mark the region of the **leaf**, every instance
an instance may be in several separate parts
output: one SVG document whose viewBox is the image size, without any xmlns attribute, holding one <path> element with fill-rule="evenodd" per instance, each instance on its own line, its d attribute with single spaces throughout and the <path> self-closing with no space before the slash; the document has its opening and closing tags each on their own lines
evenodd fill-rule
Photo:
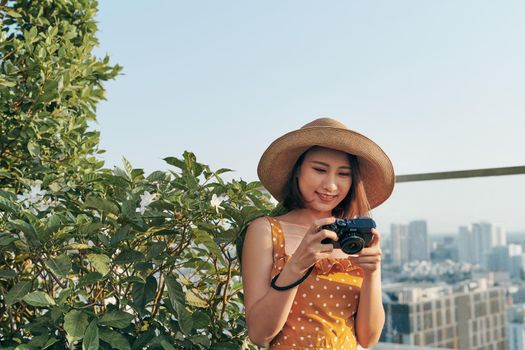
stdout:
<svg viewBox="0 0 525 350">
<path fill-rule="evenodd" d="M 37 307 L 46 307 L 51 305 L 55 305 L 55 301 L 46 293 L 41 291 L 36 291 L 25 295 L 22 299 L 22 300 L 30 305 Z"/>
<path fill-rule="evenodd" d="M 149 182 L 153 182 L 163 180 L 165 179 L 167 175 L 162 171 L 153 171 L 147 178 L 147 179 Z"/>
<path fill-rule="evenodd" d="M 160 343 L 163 349 L 166 350 L 175 350 L 175 348 L 167 341 L 163 339 L 163 340 L 160 341 Z"/>
<path fill-rule="evenodd" d="M 137 312 L 142 316 L 146 314 L 145 306 L 154 299 L 157 289 L 157 282 L 156 278 L 152 275 L 151 275 L 146 278 L 146 284 L 142 281 L 133 283 L 132 291 L 131 294 L 133 302 L 132 305 Z"/>
<path fill-rule="evenodd" d="M 55 99 L 58 95 L 58 80 L 49 80 L 44 83 L 43 89 L 43 93 L 39 98 L 40 101 L 45 102 L 51 101 Z"/>
<path fill-rule="evenodd" d="M 167 247 L 166 243 L 163 241 L 160 241 L 156 242 L 151 242 L 150 246 L 148 250 L 147 255 L 148 259 L 154 259 L 159 257 L 159 256 Z"/>
<path fill-rule="evenodd" d="M 61 291 L 60 291 L 59 295 L 56 301 L 58 303 L 56 304 L 62 305 L 66 302 L 68 297 L 72 294 L 72 290 L 69 288 L 67 288 Z"/>
<path fill-rule="evenodd" d="M 118 215 L 119 210 L 117 205 L 112 202 L 109 200 L 103 198 L 92 196 L 88 196 L 85 201 L 84 205 L 87 209 L 88 208 L 96 209 L 101 212 L 112 213 L 116 215 Z"/>
<path fill-rule="evenodd" d="M 56 322 L 58 320 L 63 317 L 64 313 L 61 308 L 62 307 L 57 306 L 53 306 L 51 307 L 50 308 L 50 312 L 47 314 L 49 315 L 52 322 Z"/>
<path fill-rule="evenodd" d="M 144 170 L 142 169 L 132 169 L 131 174 L 131 176 L 132 180 L 141 179 L 144 177 Z"/>
<path fill-rule="evenodd" d="M 28 294 L 31 289 L 32 285 L 32 281 L 24 280 L 19 282 L 14 286 L 10 289 L 6 296 L 6 299 L 7 305 L 12 305 L 20 300 L 26 295 Z"/>
<path fill-rule="evenodd" d="M 205 335 L 194 335 L 190 337 L 190 341 L 194 344 L 197 345 L 201 345 L 206 349 L 208 349 L 209 348 L 211 344 L 211 340 Z"/>
<path fill-rule="evenodd" d="M 7 76 L 8 75 L 12 75 L 16 73 L 17 73 L 18 69 L 16 67 L 11 61 L 12 60 L 6 60 L 4 63 L 4 70 Z"/>
<path fill-rule="evenodd" d="M 112 349 L 123 350 L 130 350 L 130 346 L 129 343 L 125 337 L 121 334 L 115 331 L 111 330 L 101 329 L 99 332 L 100 340 L 104 341 L 110 345 Z"/>
<path fill-rule="evenodd" d="M 70 258 L 66 255 L 61 255 L 57 257 L 57 258 L 45 261 L 45 265 L 57 276 L 59 277 L 63 277 L 67 276 L 72 267 L 72 264 Z"/>
<path fill-rule="evenodd" d="M 40 242 L 37 237 L 36 232 L 33 226 L 30 224 L 22 220 L 18 219 L 14 220 L 9 220 L 10 225 L 15 229 L 21 231 L 26 235 L 29 240 L 30 243 L 35 243 L 36 245 L 40 245 Z"/>
<path fill-rule="evenodd" d="M 39 157 L 41 152 L 41 150 L 39 145 L 35 143 L 30 141 L 27 146 L 27 148 L 32 157 Z"/>
<path fill-rule="evenodd" d="M 4 198 L 9 200 L 12 201 L 16 201 L 17 199 L 16 195 L 14 193 L 7 191 L 1 190 L 0 188 L 0 198 Z M 5 169 L 1 168 L 0 169 L 0 176 L 9 177 L 10 172 L 5 171 Z"/>
<path fill-rule="evenodd" d="M 13 18 L 18 18 L 22 17 L 22 15 L 15 11 L 11 9 L 7 10 L 6 13 L 10 16 L 15 17 Z"/>
<path fill-rule="evenodd" d="M 68 245 L 65 248 L 69 250 L 86 250 L 90 248 L 89 245 L 88 245 L 84 243 L 72 243 Z"/>
<path fill-rule="evenodd" d="M 147 345 L 151 340 L 155 338 L 155 334 L 152 328 L 150 328 L 150 329 L 143 333 L 138 335 L 138 336 L 132 345 L 132 350 L 141 350 L 145 349 Z"/>
<path fill-rule="evenodd" d="M 48 236 L 52 234 L 62 227 L 63 227 L 62 220 L 62 216 L 55 214 L 53 214 L 48 220 L 45 226 L 45 235 Z"/>
<path fill-rule="evenodd" d="M 110 261 L 111 261 L 109 257 L 103 254 L 88 254 L 87 257 L 88 261 L 90 262 L 97 272 L 101 273 L 102 275 L 106 275 L 110 270 L 110 266 L 109 268 Z"/>
<path fill-rule="evenodd" d="M 77 340 L 82 339 L 85 331 L 89 324 L 87 314 L 84 313 L 78 310 L 72 310 L 65 315 L 64 320 L 64 329 L 71 340 Z"/>
<path fill-rule="evenodd" d="M 35 336 L 33 336 L 29 343 L 26 344 L 31 347 L 43 348 L 43 347 L 47 342 L 49 338 L 49 335 L 45 334 L 41 335 Z"/>
<path fill-rule="evenodd" d="M 193 326 L 193 322 L 190 314 L 185 305 L 185 298 L 182 286 L 178 283 L 173 275 L 167 275 L 165 279 L 168 290 L 169 299 L 174 310 L 175 310 L 178 323 L 180 328 L 183 333 L 188 334 L 191 330 Z"/>
<path fill-rule="evenodd" d="M 204 308 L 208 307 L 208 303 L 202 298 L 198 295 L 198 290 L 194 289 L 195 290 L 188 290 L 186 293 L 186 299 L 188 304 L 192 306 L 203 308 Z"/>
<path fill-rule="evenodd" d="M 127 264 L 137 262 L 144 261 L 144 254 L 138 251 L 132 250 L 126 250 L 122 252 L 114 259 L 114 264 Z"/>
<path fill-rule="evenodd" d="M 53 338 L 49 338 L 45 344 L 42 348 L 42 349 L 46 349 L 48 348 L 59 341 L 57 338 L 51 337 Z"/>
<path fill-rule="evenodd" d="M 16 82 L 9 81 L 1 79 L 0 81 L 0 85 L 7 87 L 15 87 L 17 85 Z"/>
<path fill-rule="evenodd" d="M 223 343 L 215 343 L 208 349 L 215 350 L 234 350 L 239 349 L 239 345 L 235 343 L 231 342 L 225 342 Z"/>
<path fill-rule="evenodd" d="M 99 321 L 100 324 L 117 328 L 121 329 L 126 327 L 130 324 L 134 317 L 134 316 L 126 312 L 119 310 L 115 311 L 110 311 L 104 314 Z"/>
<path fill-rule="evenodd" d="M 124 157 L 123 156 L 123 160 L 124 168 L 129 178 L 131 178 L 131 175 L 133 168 L 130 162 Z"/>
<path fill-rule="evenodd" d="M 125 217 L 129 218 L 133 218 L 137 215 L 136 212 L 136 201 L 133 199 L 129 199 L 131 200 L 126 200 L 122 202 L 121 208 L 121 212 Z"/>
<path fill-rule="evenodd" d="M 193 325 L 194 329 L 206 329 L 209 327 L 211 320 L 210 316 L 206 313 L 201 311 L 195 311 L 192 315 Z"/>
<path fill-rule="evenodd" d="M 186 169 L 186 165 L 185 165 L 184 161 L 181 160 L 175 157 L 167 157 L 163 159 L 166 163 L 167 163 L 181 169 L 182 170 Z"/>
<path fill-rule="evenodd" d="M 85 332 L 84 337 L 82 344 L 82 350 L 98 350 L 99 348 L 99 332 L 97 322 L 98 321 L 94 320 L 89 324 Z"/>
<path fill-rule="evenodd" d="M 18 240 L 18 238 L 7 234 L 0 234 L 0 246 L 7 246 L 14 241 Z"/>
<path fill-rule="evenodd" d="M 96 223 L 91 223 L 80 225 L 79 230 L 83 235 L 89 236 L 96 232 L 101 231 L 99 230 L 105 226 L 102 223 L 98 222 Z"/>
<path fill-rule="evenodd" d="M 17 274 L 17 272 L 13 270 L 6 270 L 0 269 L 0 279 L 6 279 L 6 280 L 15 278 Z"/>
<path fill-rule="evenodd" d="M 145 305 L 149 302 L 154 300 L 155 294 L 156 294 L 158 285 L 157 280 L 153 275 L 149 275 L 146 280 L 144 297 L 145 299 Z"/>
<path fill-rule="evenodd" d="M 217 244 L 209 234 L 204 231 L 200 230 L 194 230 L 195 240 L 196 243 L 200 243 L 205 245 L 209 252 L 213 254 L 214 256 L 218 258 L 224 263 L 222 253 L 218 245 Z"/>
<path fill-rule="evenodd" d="M 18 207 L 8 199 L 1 196 L 0 197 L 0 210 L 8 212 L 15 213 L 18 211 Z"/>
<path fill-rule="evenodd" d="M 110 244 L 111 246 L 115 246 L 115 245 L 124 240 L 131 238 L 132 236 L 130 233 L 131 229 L 129 225 L 125 225 L 125 226 L 120 227 L 115 234 L 111 237 Z"/>
<path fill-rule="evenodd" d="M 79 278 L 78 283 L 78 285 L 79 287 L 91 284 L 100 280 L 104 277 L 103 276 L 101 273 L 97 272 L 90 272 L 85 275 Z"/>
</svg>

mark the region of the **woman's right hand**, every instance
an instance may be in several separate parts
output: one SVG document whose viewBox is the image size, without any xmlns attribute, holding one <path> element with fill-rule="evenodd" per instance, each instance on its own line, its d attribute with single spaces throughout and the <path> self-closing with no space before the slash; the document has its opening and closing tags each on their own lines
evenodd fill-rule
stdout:
<svg viewBox="0 0 525 350">
<path fill-rule="evenodd" d="M 298 274 L 304 274 L 308 268 L 309 268 L 319 260 L 326 257 L 329 257 L 333 250 L 333 245 L 329 243 L 324 244 L 320 242 L 327 237 L 335 241 L 338 240 L 337 234 L 335 232 L 325 229 L 319 230 L 322 226 L 331 224 L 335 222 L 335 216 L 326 218 L 315 220 L 306 232 L 301 242 L 286 265 Z"/>
</svg>

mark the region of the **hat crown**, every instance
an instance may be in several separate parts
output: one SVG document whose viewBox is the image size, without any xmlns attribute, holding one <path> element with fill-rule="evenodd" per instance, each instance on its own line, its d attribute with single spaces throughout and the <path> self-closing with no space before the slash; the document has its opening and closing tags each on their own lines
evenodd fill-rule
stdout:
<svg viewBox="0 0 525 350">
<path fill-rule="evenodd" d="M 301 129 L 309 128 L 314 127 L 330 127 L 334 128 L 349 129 L 344 124 L 334 119 L 325 117 L 323 118 L 319 118 L 311 122 L 304 125 Z"/>
</svg>

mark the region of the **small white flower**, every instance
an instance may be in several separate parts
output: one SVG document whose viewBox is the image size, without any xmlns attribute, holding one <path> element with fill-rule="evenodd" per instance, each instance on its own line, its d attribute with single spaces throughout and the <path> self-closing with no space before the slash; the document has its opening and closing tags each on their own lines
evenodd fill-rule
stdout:
<svg viewBox="0 0 525 350">
<path fill-rule="evenodd" d="M 30 199 L 37 201 L 41 200 L 42 198 L 47 192 L 46 190 L 41 190 L 41 184 L 39 183 L 36 184 L 29 187 L 31 187 L 31 191 L 29 193 Z"/>
<path fill-rule="evenodd" d="M 46 211 L 50 206 L 54 204 L 50 199 L 44 199 L 44 197 L 47 193 L 47 191 L 41 189 L 41 183 L 37 183 L 30 186 L 30 191 L 24 191 L 22 195 L 17 195 L 18 200 L 26 209 L 30 209 L 31 212 L 36 215 L 40 212 Z"/>
<path fill-rule="evenodd" d="M 210 202 L 211 206 L 215 208 L 215 209 L 218 214 L 218 208 L 220 208 L 220 204 L 228 198 L 225 196 L 218 196 L 215 194 L 213 194 Z"/>
<path fill-rule="evenodd" d="M 144 214 L 145 209 L 156 199 L 156 194 L 151 194 L 147 191 L 143 191 L 145 192 L 141 195 L 140 196 L 141 199 L 140 204 L 140 208 L 137 210 L 142 214 Z"/>
</svg>

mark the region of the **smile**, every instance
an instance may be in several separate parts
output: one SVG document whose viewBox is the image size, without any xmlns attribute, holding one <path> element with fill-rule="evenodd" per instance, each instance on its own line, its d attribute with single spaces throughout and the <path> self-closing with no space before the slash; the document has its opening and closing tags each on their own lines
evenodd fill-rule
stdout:
<svg viewBox="0 0 525 350">
<path fill-rule="evenodd" d="M 330 201 L 337 197 L 337 195 L 332 195 L 320 193 L 319 192 L 317 193 L 320 198 L 321 199 L 325 201 Z"/>
</svg>

